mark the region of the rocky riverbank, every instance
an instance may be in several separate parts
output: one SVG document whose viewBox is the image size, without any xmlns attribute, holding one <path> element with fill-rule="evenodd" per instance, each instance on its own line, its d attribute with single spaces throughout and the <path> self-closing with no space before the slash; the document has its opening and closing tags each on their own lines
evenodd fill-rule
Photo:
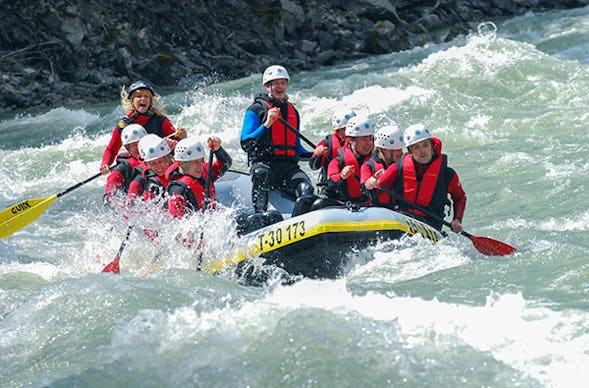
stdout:
<svg viewBox="0 0 589 388">
<path fill-rule="evenodd" d="M 0 17 L 2 28 L 0 32 L 0 112 L 34 107 L 73 106 L 103 101 L 117 100 L 120 86 L 139 78 L 147 79 L 159 87 L 200 81 L 213 82 L 262 72 L 267 65 L 276 63 L 285 65 L 291 71 L 310 69 L 344 60 L 408 49 L 432 41 L 445 41 L 472 29 L 470 23 L 505 16 L 510 16 L 559 8 L 576 8 L 589 4 L 589 0 L 355 0 L 225 0 L 160 2 L 152 0 L 103 2 L 98 0 L 25 0 L 4 5 Z"/>
</svg>

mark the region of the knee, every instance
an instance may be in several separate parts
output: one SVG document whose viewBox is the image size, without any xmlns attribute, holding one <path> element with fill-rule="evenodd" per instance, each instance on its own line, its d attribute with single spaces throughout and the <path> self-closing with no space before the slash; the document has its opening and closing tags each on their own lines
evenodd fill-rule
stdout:
<svg viewBox="0 0 589 388">
<path fill-rule="evenodd" d="M 253 166 L 251 172 L 252 178 L 252 182 L 255 184 L 264 184 L 268 182 L 269 181 L 270 173 L 270 169 L 268 166 L 259 164 Z"/>
<path fill-rule="evenodd" d="M 311 211 L 320 209 L 327 206 L 326 199 L 319 197 L 312 203 L 311 208 L 310 206 Z"/>
<path fill-rule="evenodd" d="M 295 195 L 298 199 L 298 197 L 306 196 L 310 196 L 314 194 L 314 189 L 311 183 L 306 181 L 301 181 L 297 186 L 295 190 Z"/>
<path fill-rule="evenodd" d="M 317 197 L 314 195 L 304 195 L 296 199 L 293 209 L 292 216 L 293 217 L 306 213 L 310 211 L 313 204 Z"/>
</svg>

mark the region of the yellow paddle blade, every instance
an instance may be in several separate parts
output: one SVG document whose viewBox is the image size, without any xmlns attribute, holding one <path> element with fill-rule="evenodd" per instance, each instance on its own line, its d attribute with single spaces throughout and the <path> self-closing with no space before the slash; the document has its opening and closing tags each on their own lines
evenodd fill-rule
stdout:
<svg viewBox="0 0 589 388">
<path fill-rule="evenodd" d="M 9 236 L 33 222 L 43 214 L 43 213 L 59 196 L 55 195 L 45 198 L 39 198 L 24 200 L 7 208 L 0 213 L 0 238 L 5 238 Z"/>
</svg>

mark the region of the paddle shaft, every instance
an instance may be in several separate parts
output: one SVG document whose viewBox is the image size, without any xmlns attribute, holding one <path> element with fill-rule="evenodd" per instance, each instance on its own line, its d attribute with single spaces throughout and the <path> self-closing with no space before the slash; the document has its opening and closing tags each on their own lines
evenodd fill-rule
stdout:
<svg viewBox="0 0 589 388">
<path fill-rule="evenodd" d="M 402 197 L 396 193 L 385 188 L 379 188 L 384 192 L 388 194 L 393 196 L 399 200 L 421 211 L 425 214 L 434 219 L 441 222 L 445 225 L 451 228 L 451 224 L 445 220 L 429 211 L 421 206 L 411 202 Z M 312 147 L 316 149 L 316 145 L 310 140 L 304 136 L 301 132 L 296 129 L 285 120 L 283 118 L 279 118 L 280 122 L 286 126 L 290 130 Z M 469 238 L 473 236 L 463 230 L 462 234 Z M 360 177 L 356 174 L 354 174 L 354 178 L 361 182 Z"/>
<path fill-rule="evenodd" d="M 103 173 L 98 173 L 94 175 L 81 182 L 77 183 L 77 184 L 72 186 L 57 194 L 58 198 L 72 191 L 101 176 L 102 174 Z M 112 167 L 109 168 L 112 169 Z"/>
<path fill-rule="evenodd" d="M 131 232 L 134 227 L 131 223 L 127 229 L 126 235 L 122 241 L 116 256 L 112 261 L 103 268 L 102 273 L 109 273 L 120 274 L 120 258 L 126 246 L 130 236 Z"/>
<path fill-rule="evenodd" d="M 280 117 L 279 121 L 300 138 L 303 140 L 310 146 L 314 149 L 316 148 L 316 145 L 299 131 L 287 122 L 287 121 Z"/>
<path fill-rule="evenodd" d="M 211 193 L 210 187 L 212 179 L 213 169 L 213 157 L 214 153 L 211 148 L 209 155 L 207 170 L 207 175 L 205 192 L 205 196 L 203 206 L 204 207 L 203 211 L 207 211 L 210 200 L 210 191 Z M 197 270 L 200 271 L 202 267 L 203 252 L 202 249 L 199 252 L 197 262 Z M 201 245 L 204 237 L 204 225 L 201 230 L 199 245 Z"/>
<path fill-rule="evenodd" d="M 487 237 L 475 236 L 463 230 L 459 234 L 464 236 L 470 239 L 477 250 L 487 256 L 501 256 L 511 254 L 518 249 L 504 242 Z M 414 208 L 421 211 L 428 216 L 441 222 L 452 230 L 452 225 L 442 218 L 419 205 L 407 200 L 398 194 L 390 190 L 381 187 L 380 190 L 388 194 L 393 196 L 397 199 Z"/>
<path fill-rule="evenodd" d="M 382 187 L 378 188 L 385 193 L 406 204 L 413 208 L 417 209 L 425 214 L 429 217 L 444 224 L 446 226 L 452 229 L 451 223 L 448 222 L 444 219 L 428 210 L 422 206 L 412 202 L 406 199 L 400 195 L 393 191 Z M 467 237 L 472 239 L 472 235 L 464 231 L 460 232 Z"/>
<path fill-rule="evenodd" d="M 134 228 L 134 225 L 130 224 L 132 225 L 129 225 L 125 236 L 119 248 L 117 255 L 118 259 L 121 256 L 126 246 L 133 228 Z"/>
<path fill-rule="evenodd" d="M 98 173 L 88 178 L 83 181 L 76 184 L 72 186 L 57 194 L 56 195 L 58 198 L 94 180 L 102 175 L 102 173 Z M 109 167 L 109 171 L 113 169 L 116 165 L 115 166 L 114 164 Z"/>
<path fill-rule="evenodd" d="M 212 149 L 211 149 L 209 154 L 207 170 L 207 175 L 205 192 L 204 205 L 205 210 L 208 206 L 210 201 L 211 185 L 212 176 L 213 170 L 213 159 L 214 153 Z"/>
</svg>

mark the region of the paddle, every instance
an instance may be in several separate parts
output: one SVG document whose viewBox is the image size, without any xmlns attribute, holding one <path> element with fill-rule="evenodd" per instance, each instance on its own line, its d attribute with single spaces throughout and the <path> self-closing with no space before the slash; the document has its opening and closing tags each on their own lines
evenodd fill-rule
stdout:
<svg viewBox="0 0 589 388">
<path fill-rule="evenodd" d="M 127 243 L 129 239 L 131 232 L 133 228 L 133 225 L 129 225 L 125 236 L 120 246 L 117 254 L 113 260 L 103 268 L 102 273 L 109 273 L 120 274 L 120 268 L 119 264 L 120 258 Z"/>
<path fill-rule="evenodd" d="M 477 250 L 483 254 L 489 256 L 501 256 L 510 254 L 517 250 L 516 248 L 503 242 L 486 237 L 474 236 L 463 230 L 460 234 L 470 239 Z M 421 211 L 425 214 L 434 219 L 441 222 L 452 230 L 451 224 L 442 218 L 430 212 L 426 209 L 418 205 L 407 200 L 403 197 L 385 188 L 379 188 L 384 192 L 407 204 L 412 207 Z M 312 147 L 316 147 L 313 142 L 312 142 L 282 118 L 279 118 L 280 122 Z M 354 177 L 359 180 L 359 176 L 355 173 Z"/>
<path fill-rule="evenodd" d="M 316 148 L 316 145 L 299 131 L 287 122 L 287 121 L 280 117 L 279 121 L 300 138 L 303 140 L 310 146 L 314 149 Z"/>
<path fill-rule="evenodd" d="M 213 170 L 213 155 L 214 157 L 213 149 L 210 149 L 208 161 L 207 171 L 207 175 L 205 191 L 205 196 L 203 204 L 203 211 L 206 211 L 208 208 L 210 200 L 210 191 L 211 193 L 210 187 L 212 178 Z M 197 270 L 200 271 L 202 266 L 202 260 L 203 252 L 201 248 L 197 261 Z M 202 241 L 204 237 L 204 225 L 201 231 L 199 245 L 200 246 L 202 245 Z"/>
<path fill-rule="evenodd" d="M 76 184 L 59 193 L 47 198 L 37 198 L 24 200 L 9 207 L 0 213 L 0 238 L 5 238 L 28 225 L 37 220 L 53 202 L 62 196 L 101 176 L 100 172 Z"/>
<path fill-rule="evenodd" d="M 510 254 L 516 251 L 516 248 L 508 244 L 491 238 L 471 235 L 471 234 L 463 230 L 460 234 L 468 238 L 472 241 L 475 248 L 481 253 L 487 256 L 502 256 Z M 425 208 L 404 198 L 400 195 L 386 188 L 380 187 L 379 189 L 389 195 L 393 196 L 400 201 L 415 209 L 419 210 L 431 218 L 441 222 L 452 230 L 451 224 L 441 217 L 429 211 Z"/>
<path fill-rule="evenodd" d="M 489 256 L 501 256 L 510 254 L 517 250 L 516 248 L 503 242 L 486 237 L 474 236 L 463 230 L 460 234 L 470 239 L 477 250 L 483 254 Z M 425 214 L 434 219 L 441 222 L 452 230 L 451 224 L 442 218 L 430 212 L 426 209 L 418 205 L 407 200 L 403 197 L 385 188 L 379 188 L 384 192 L 407 204 L 412 207 L 421 211 Z M 307 138 L 282 118 L 279 118 L 280 122 L 286 126 L 290 130 L 312 147 L 315 148 L 315 144 Z M 360 181 L 360 177 L 356 174 L 353 176 Z"/>
<path fill-rule="evenodd" d="M 133 225 L 129 225 L 126 235 L 122 242 L 118 252 L 114 259 L 108 264 L 104 268 L 101 272 L 108 272 L 118 274 L 120 274 L 120 268 L 119 264 L 122 253 L 128 241 Z M 157 238 L 157 232 L 152 231 L 148 229 L 143 230 L 147 236 L 153 241 Z M 154 258 L 152 260 L 152 264 L 158 260 L 161 255 L 161 246 Z M 171 134 L 166 136 L 166 138 L 170 138 L 174 136 L 178 133 L 178 129 L 177 131 Z"/>
</svg>

